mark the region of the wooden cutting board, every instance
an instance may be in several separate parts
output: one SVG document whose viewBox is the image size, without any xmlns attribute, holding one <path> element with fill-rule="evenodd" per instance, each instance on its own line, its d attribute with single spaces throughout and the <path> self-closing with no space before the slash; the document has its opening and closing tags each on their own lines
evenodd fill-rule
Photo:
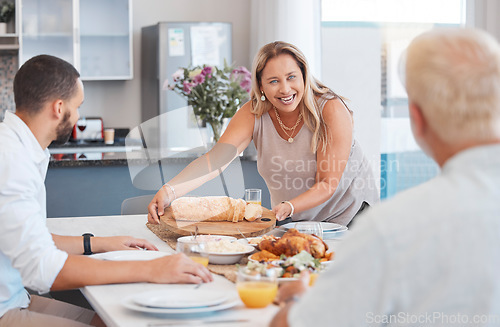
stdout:
<svg viewBox="0 0 500 327">
<path fill-rule="evenodd" d="M 203 234 L 222 235 L 233 236 L 239 238 L 243 237 L 238 230 L 238 228 L 245 237 L 255 237 L 267 233 L 275 227 L 276 223 L 276 217 L 272 211 L 263 207 L 263 212 L 262 217 L 252 222 L 249 222 L 245 220 L 235 223 L 231 222 L 201 222 L 183 221 L 175 220 L 171 215 L 170 207 L 165 209 L 165 214 L 160 217 L 160 225 L 164 228 L 181 235 L 194 235 L 196 226 L 198 226 L 198 234 Z"/>
</svg>

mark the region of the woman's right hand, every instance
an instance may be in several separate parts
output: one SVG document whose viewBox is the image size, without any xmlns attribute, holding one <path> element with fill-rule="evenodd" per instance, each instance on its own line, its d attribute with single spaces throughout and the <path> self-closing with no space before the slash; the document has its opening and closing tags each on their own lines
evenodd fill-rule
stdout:
<svg viewBox="0 0 500 327">
<path fill-rule="evenodd" d="M 154 224 L 159 224 L 159 216 L 162 216 L 164 213 L 164 209 L 170 205 L 171 201 L 168 193 L 165 187 L 161 187 L 159 191 L 155 195 L 151 202 L 149 203 L 148 208 L 148 222 Z"/>
</svg>

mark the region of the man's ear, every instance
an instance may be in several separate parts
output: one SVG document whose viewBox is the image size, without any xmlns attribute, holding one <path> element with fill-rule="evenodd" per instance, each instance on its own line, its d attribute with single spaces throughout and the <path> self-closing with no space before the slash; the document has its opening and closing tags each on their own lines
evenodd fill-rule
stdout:
<svg viewBox="0 0 500 327">
<path fill-rule="evenodd" d="M 420 138 L 424 136 L 428 128 L 428 125 L 425 117 L 423 114 L 421 109 L 416 103 L 410 102 L 409 107 L 409 112 L 412 129 L 412 130 L 415 135 L 415 136 Z"/>
<path fill-rule="evenodd" d="M 51 109 L 52 115 L 58 119 L 60 119 L 63 115 L 64 111 L 63 108 L 63 101 L 59 99 L 52 102 L 51 107 Z"/>
</svg>

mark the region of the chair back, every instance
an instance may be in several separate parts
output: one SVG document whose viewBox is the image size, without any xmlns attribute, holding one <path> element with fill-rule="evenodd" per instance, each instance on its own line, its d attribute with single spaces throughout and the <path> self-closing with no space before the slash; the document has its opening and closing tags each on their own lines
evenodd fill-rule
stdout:
<svg viewBox="0 0 500 327">
<path fill-rule="evenodd" d="M 121 215 L 147 214 L 148 212 L 147 206 L 150 203 L 154 196 L 154 194 L 150 194 L 148 195 L 144 195 L 125 199 L 122 203 L 121 208 Z"/>
</svg>

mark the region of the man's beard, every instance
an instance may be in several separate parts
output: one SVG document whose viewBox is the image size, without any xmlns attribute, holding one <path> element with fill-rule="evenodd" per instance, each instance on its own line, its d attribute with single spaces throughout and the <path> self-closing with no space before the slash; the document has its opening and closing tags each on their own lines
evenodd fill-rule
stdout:
<svg viewBox="0 0 500 327">
<path fill-rule="evenodd" d="M 70 122 L 69 120 L 70 116 L 70 112 L 66 112 L 63 117 L 63 119 L 59 124 L 56 129 L 56 138 L 53 143 L 59 144 L 63 144 L 67 142 L 68 142 L 73 130 L 73 126 Z"/>
</svg>

